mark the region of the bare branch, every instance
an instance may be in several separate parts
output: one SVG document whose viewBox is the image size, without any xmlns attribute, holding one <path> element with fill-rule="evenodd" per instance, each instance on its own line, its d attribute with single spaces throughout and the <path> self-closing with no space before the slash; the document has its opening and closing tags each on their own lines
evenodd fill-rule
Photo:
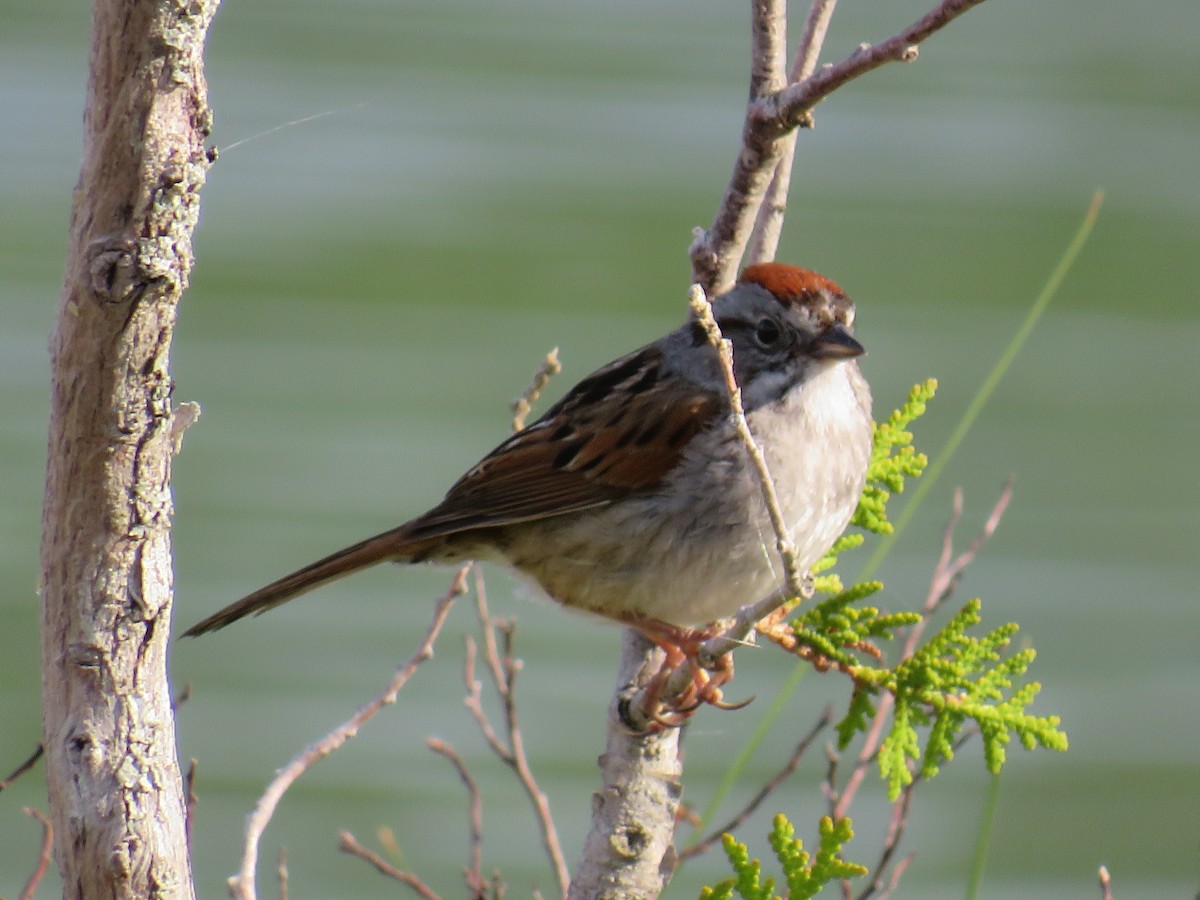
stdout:
<svg viewBox="0 0 1200 900">
<path fill-rule="evenodd" d="M 764 126 L 773 131 L 789 130 L 803 123 L 813 107 L 834 91 L 850 81 L 890 62 L 907 62 L 915 60 L 918 54 L 917 45 L 984 0 L 944 0 L 918 21 L 901 32 L 874 45 L 862 45 L 842 62 L 822 69 L 803 81 L 790 85 L 781 92 L 759 102 L 754 112 Z"/>
<path fill-rule="evenodd" d="M 983 0 L 945 0 L 920 20 L 900 33 L 875 45 L 863 45 L 843 62 L 822 69 L 775 92 L 759 93 L 760 86 L 770 82 L 764 73 L 772 71 L 772 54 L 777 53 L 776 30 L 768 26 L 778 12 L 774 4 L 757 1 L 752 7 L 755 16 L 752 88 L 742 132 L 742 145 L 718 210 L 708 230 L 697 229 L 689 249 L 694 280 L 710 295 L 717 295 L 730 286 L 747 248 L 754 222 L 764 216 L 751 256 L 755 261 L 773 257 L 785 196 L 784 159 L 791 152 L 787 136 L 797 128 L 811 125 L 811 109 L 840 86 L 888 62 L 915 60 L 919 43 Z M 833 6 L 821 10 L 814 4 L 794 71 L 798 75 L 815 63 L 820 38 Z M 776 177 L 780 183 L 771 196 L 766 214 L 760 211 Z"/>
<path fill-rule="evenodd" d="M 512 655 L 514 629 L 511 623 L 496 620 L 490 617 L 482 576 L 476 575 L 476 604 L 483 637 L 483 655 L 502 706 L 508 740 L 507 745 L 491 725 L 482 707 L 481 686 L 474 673 L 475 645 L 469 638 L 465 670 L 468 693 L 465 703 L 475 719 L 493 753 L 515 772 L 531 803 L 561 895 L 567 895 L 570 877 L 546 795 L 539 787 L 528 762 L 517 712 L 515 682 L 523 664 Z M 498 630 L 503 635 L 503 654 L 496 639 Z"/>
<path fill-rule="evenodd" d="M 837 0 L 813 0 L 789 75 L 790 82 L 799 82 L 808 78 L 815 70 L 827 33 Z"/>
<path fill-rule="evenodd" d="M 882 891 L 881 896 L 887 896 L 898 882 L 899 875 L 893 872 L 893 879 L 887 886 L 883 886 L 883 876 L 897 851 L 908 821 L 914 787 L 918 779 L 914 778 L 906 787 L 896 802 L 892 804 L 892 812 L 889 822 L 887 835 L 878 861 L 867 885 L 856 900 L 866 900 L 878 891 Z M 901 874 L 907 866 L 907 861 L 902 866 L 897 866 Z"/>
<path fill-rule="evenodd" d="M 953 533 L 961 516 L 963 501 L 961 488 L 955 490 L 951 520 L 944 532 L 942 552 L 935 570 L 924 606 L 926 614 L 935 610 L 950 598 L 965 569 L 971 564 L 984 544 L 993 536 L 1012 498 L 1014 480 L 1010 478 L 1005 484 L 981 531 L 958 557 L 953 557 Z M 905 652 L 910 657 L 923 630 L 923 622 L 913 627 L 905 646 Z"/>
<path fill-rule="evenodd" d="M 785 65 L 787 41 L 786 3 L 781 0 L 754 0 L 751 4 L 751 26 L 752 38 L 750 92 L 751 99 L 769 96 L 786 85 Z"/>
<path fill-rule="evenodd" d="M 19 896 L 20 900 L 33 900 L 40 884 L 49 868 L 51 861 L 54 836 L 53 826 L 49 818 L 38 809 L 30 807 L 24 807 L 22 811 L 26 814 L 36 819 L 42 824 L 43 832 L 43 839 L 37 863 Z"/>
<path fill-rule="evenodd" d="M 475 676 L 476 643 L 468 634 L 466 638 L 466 652 L 464 666 L 464 678 L 467 684 L 468 694 L 464 702 L 478 726 L 492 752 L 507 764 L 511 765 L 511 752 L 492 726 L 482 705 L 482 684 Z"/>
<path fill-rule="evenodd" d="M 707 837 L 681 851 L 678 858 L 681 864 L 692 857 L 706 853 L 720 838 L 723 833 L 731 833 L 745 822 L 778 787 L 793 774 L 800 761 L 818 735 L 832 723 L 832 710 L 828 705 L 813 726 L 801 739 L 786 763 L 775 775 L 771 777 L 749 802 L 724 825 L 710 833 Z"/>
<path fill-rule="evenodd" d="M 888 884 L 881 891 L 879 895 L 880 900 L 884 900 L 892 895 L 896 889 L 902 877 L 915 858 L 915 854 L 909 853 L 899 860 L 893 868 L 888 880 Z"/>
<path fill-rule="evenodd" d="M 1101 865 L 1098 870 L 1098 879 L 1102 894 L 1102 900 L 1113 900 L 1111 889 L 1111 879 L 1110 874 L 1106 866 Z"/>
<path fill-rule="evenodd" d="M 443 626 L 455 599 L 465 591 L 465 581 L 470 563 L 458 569 L 447 592 L 437 603 L 430 626 L 419 646 L 407 662 L 398 668 L 383 692 L 355 713 L 352 717 L 306 748 L 275 776 L 247 819 L 241 871 L 226 882 L 232 897 L 252 900 L 256 897 L 255 880 L 259 841 L 282 796 L 298 778 L 319 761 L 332 753 L 357 734 L 360 728 L 385 706 L 394 703 L 399 692 L 419 666 L 433 656 L 433 646 Z"/>
<path fill-rule="evenodd" d="M 798 132 L 793 130 L 786 136 L 781 157 L 775 168 L 771 181 L 760 207 L 746 257 L 747 264 L 769 261 L 775 258 L 786 212 Z M 813 0 L 789 77 L 790 82 L 799 82 L 809 77 L 815 69 L 837 0 Z"/>
<path fill-rule="evenodd" d="M 481 872 L 482 862 L 482 799 L 478 785 L 463 761 L 452 746 L 436 738 L 429 738 L 426 743 L 431 750 L 446 757 L 454 766 L 467 790 L 470 835 L 469 840 L 469 861 L 465 877 L 472 898 L 486 898 L 488 885 Z"/>
<path fill-rule="evenodd" d="M 373 852 L 362 846 L 350 831 L 339 831 L 339 849 L 343 852 L 356 856 L 368 862 L 384 875 L 408 886 L 425 900 L 440 900 L 440 896 L 415 875 L 397 868 Z"/>
</svg>

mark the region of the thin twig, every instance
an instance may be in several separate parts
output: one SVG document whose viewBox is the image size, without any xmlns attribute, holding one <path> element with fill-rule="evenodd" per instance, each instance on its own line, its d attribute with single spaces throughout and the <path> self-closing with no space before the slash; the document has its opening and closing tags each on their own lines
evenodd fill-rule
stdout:
<svg viewBox="0 0 1200 900">
<path fill-rule="evenodd" d="M 782 0 L 755 0 L 751 4 L 751 55 L 750 98 L 743 124 L 742 146 L 716 216 L 708 230 L 697 229 L 689 251 L 692 263 L 693 279 L 712 295 L 722 292 L 733 282 L 738 263 L 744 254 L 758 212 L 783 148 L 783 131 L 771 133 L 756 120 L 753 111 L 785 87 L 786 33 L 786 3 Z"/>
<path fill-rule="evenodd" d="M 892 895 L 898 886 L 901 879 L 915 858 L 915 854 L 910 852 L 897 862 L 893 868 L 886 887 L 884 887 L 879 895 L 880 900 L 884 900 Z"/>
<path fill-rule="evenodd" d="M 452 746 L 436 738 L 430 738 L 425 742 L 431 750 L 447 758 L 456 769 L 467 790 L 468 796 L 469 826 L 469 862 L 464 876 L 473 900 L 480 900 L 487 897 L 488 884 L 482 875 L 482 837 L 483 833 L 482 800 L 478 785 L 463 761 Z"/>
<path fill-rule="evenodd" d="M 1113 900 L 1111 889 L 1111 879 L 1110 874 L 1106 866 L 1101 865 L 1098 870 L 1098 878 L 1102 893 L 1102 900 Z"/>
<path fill-rule="evenodd" d="M 6 778 L 0 782 L 0 792 L 8 788 L 20 777 L 32 768 L 41 758 L 44 754 L 44 745 L 38 742 L 32 754 L 23 762 Z"/>
<path fill-rule="evenodd" d="M 41 822 L 43 829 L 43 838 L 36 866 L 19 895 L 19 900 L 34 900 L 37 890 L 51 863 L 54 834 L 53 826 L 48 817 L 39 810 L 31 807 L 24 807 L 21 811 Z"/>
<path fill-rule="evenodd" d="M 900 797 L 892 806 L 892 812 L 881 853 L 866 887 L 857 895 L 857 900 L 865 900 L 878 894 L 880 900 L 890 895 L 895 889 L 903 872 L 910 864 L 913 854 L 909 854 L 894 866 L 885 886 L 884 877 L 889 865 L 898 851 L 907 827 L 913 794 L 917 786 L 926 779 L 919 771 L 913 773 L 911 781 L 905 786 Z M 975 736 L 975 729 L 970 729 L 959 736 L 952 746 L 955 753 Z"/>
<path fill-rule="evenodd" d="M 689 303 L 694 320 L 702 326 L 709 343 L 717 352 L 726 387 L 733 423 L 757 476 L 784 569 L 785 583 L 794 596 L 801 596 L 805 588 L 803 574 L 799 567 L 787 524 L 780 507 L 773 479 L 762 451 L 750 430 L 742 403 L 741 392 L 734 373 L 731 343 L 724 338 L 713 315 L 711 304 L 700 285 L 691 285 Z"/>
<path fill-rule="evenodd" d="M 343 852 L 359 857 L 374 866 L 381 873 L 408 886 L 425 900 L 440 900 L 440 896 L 414 874 L 399 869 L 389 863 L 377 854 L 362 846 L 350 832 L 344 830 L 339 832 L 339 849 Z"/>
<path fill-rule="evenodd" d="M 806 78 L 765 96 L 752 93 L 743 125 L 741 146 L 718 211 L 708 229 L 697 229 L 688 252 L 692 263 L 692 279 L 711 294 L 719 293 L 731 285 L 772 182 L 787 149 L 786 136 L 798 127 L 811 124 L 811 110 L 837 88 L 872 70 L 892 61 L 911 61 L 917 58 L 917 45 L 983 0 L 945 0 L 909 28 L 875 45 L 862 45 L 844 61 L 818 70 Z M 754 64 L 756 71 L 766 64 L 760 59 L 773 46 L 759 37 L 761 29 L 753 30 Z M 757 19 L 765 16 L 755 3 L 752 7 Z"/>
<path fill-rule="evenodd" d="M 790 85 L 782 91 L 759 102 L 754 112 L 768 128 L 775 130 L 793 128 L 802 123 L 815 105 L 844 84 L 890 62 L 910 62 L 917 58 L 919 44 L 959 16 L 980 4 L 984 0 L 944 0 L 919 20 L 896 35 L 872 45 L 861 45 L 843 61 L 823 68 L 803 81 Z"/>
<path fill-rule="evenodd" d="M 512 625 L 508 620 L 492 618 L 488 606 L 487 591 L 482 569 L 475 572 L 475 592 L 477 617 L 481 624 L 481 631 L 484 642 L 484 657 L 491 674 L 493 685 L 497 692 L 497 697 L 503 701 L 504 670 L 501 661 L 496 635 L 498 631 L 506 633 L 511 629 Z"/>
<path fill-rule="evenodd" d="M 477 655 L 477 647 L 475 641 L 469 635 L 465 637 L 466 649 L 464 667 L 464 679 L 467 684 L 468 693 L 463 702 L 476 722 L 488 745 L 494 754 L 507 763 L 510 751 L 493 727 L 483 707 L 481 694 L 482 684 L 475 676 L 475 662 Z"/>
<path fill-rule="evenodd" d="M 807 79 L 814 71 L 826 38 L 829 25 L 838 0 L 813 0 L 789 75 L 790 82 L 798 82 Z"/>
<path fill-rule="evenodd" d="M 832 721 L 832 710 L 828 705 L 813 726 L 801 739 L 786 763 L 776 774 L 769 779 L 750 801 L 723 826 L 715 830 L 702 840 L 680 851 L 678 857 L 681 864 L 692 857 L 705 853 L 719 840 L 724 833 L 732 833 L 742 825 L 761 805 L 766 799 L 794 773 L 800 761 L 816 738 Z"/>
<path fill-rule="evenodd" d="M 898 878 L 885 887 L 882 882 L 884 873 L 897 851 L 908 821 L 914 788 L 918 780 L 914 778 L 906 787 L 897 801 L 892 804 L 892 812 L 889 822 L 887 836 L 873 873 L 866 887 L 858 896 L 856 900 L 865 900 L 878 891 L 885 892 L 880 896 L 886 896 L 897 882 Z"/>
<path fill-rule="evenodd" d="M 464 675 L 468 691 L 465 703 L 481 730 L 489 747 L 495 755 L 515 772 L 531 803 L 560 892 L 563 896 L 567 894 L 570 878 L 546 795 L 539 787 L 528 763 L 517 713 L 515 682 L 523 664 L 512 655 L 514 629 L 511 623 L 494 620 L 489 613 L 482 579 L 477 576 L 475 595 L 478 615 L 483 636 L 483 655 L 502 706 L 508 739 L 507 745 L 491 725 L 482 705 L 480 681 L 475 677 L 475 643 L 468 638 Z M 496 637 L 497 630 L 503 635 L 503 652 L 499 646 Z"/>
<path fill-rule="evenodd" d="M 421 643 L 407 662 L 398 668 L 385 689 L 373 700 L 358 710 L 355 715 L 303 750 L 285 767 L 279 771 L 247 818 L 241 871 L 227 881 L 231 897 L 253 900 L 256 895 L 255 882 L 259 840 L 279 801 L 292 784 L 312 766 L 338 749 L 385 706 L 394 703 L 399 692 L 419 666 L 433 656 L 433 647 L 455 599 L 466 591 L 465 582 L 470 565 L 466 564 L 458 570 L 445 594 L 436 605 L 431 623 Z"/>
<path fill-rule="evenodd" d="M 552 377 L 561 372 L 561 365 L 558 358 L 559 348 L 555 347 L 546 356 L 535 373 L 530 385 L 526 389 L 510 406 L 513 415 L 512 426 L 514 432 L 520 431 L 523 427 L 532 407 Z"/>
<path fill-rule="evenodd" d="M 953 556 L 952 536 L 962 511 L 963 499 L 961 488 L 955 489 L 951 521 L 944 534 L 942 552 L 933 576 L 924 607 L 926 614 L 935 610 L 950 598 L 965 569 L 972 563 L 980 550 L 994 534 L 1012 498 L 1014 481 L 1010 478 L 1006 482 L 981 531 L 957 557 Z M 909 657 L 915 649 L 923 629 L 924 619 L 911 630 L 905 645 L 905 652 Z"/>
</svg>

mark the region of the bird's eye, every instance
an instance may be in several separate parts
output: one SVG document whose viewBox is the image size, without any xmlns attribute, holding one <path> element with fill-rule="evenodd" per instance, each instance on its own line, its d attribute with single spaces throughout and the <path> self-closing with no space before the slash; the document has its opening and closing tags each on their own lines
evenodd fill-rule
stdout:
<svg viewBox="0 0 1200 900">
<path fill-rule="evenodd" d="M 781 331 L 778 325 L 771 318 L 764 318 L 757 325 L 755 331 L 755 338 L 760 345 L 767 348 L 774 347 L 779 341 L 781 337 Z"/>
</svg>

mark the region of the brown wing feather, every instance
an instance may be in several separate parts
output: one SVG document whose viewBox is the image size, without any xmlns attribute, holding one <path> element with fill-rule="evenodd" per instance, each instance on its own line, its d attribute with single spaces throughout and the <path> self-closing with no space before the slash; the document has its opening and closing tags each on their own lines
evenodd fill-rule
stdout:
<svg viewBox="0 0 1200 900">
<path fill-rule="evenodd" d="M 331 555 L 278 580 L 200 622 L 184 633 L 191 636 L 220 628 L 247 615 L 260 613 L 321 585 L 389 559 L 413 560 L 423 557 L 422 541 L 435 545 L 441 537 L 458 532 L 547 517 L 600 506 L 636 491 L 651 489 L 672 468 L 689 441 L 717 415 L 723 406 L 714 393 L 662 378 L 660 352 L 653 345 L 610 364 L 578 384 L 538 422 L 504 442 L 456 483 L 439 506 L 410 522 Z M 604 400 L 616 391 L 627 400 L 619 408 Z"/>
<path fill-rule="evenodd" d="M 605 505 L 620 497 L 653 487 L 674 465 L 689 440 L 721 411 L 719 396 L 697 386 L 662 378 L 661 351 L 651 345 L 615 361 L 582 381 L 540 419 L 499 446 L 453 485 L 440 505 L 407 524 L 414 540 L 553 516 Z M 616 395 L 627 397 L 620 407 L 599 400 Z"/>
</svg>

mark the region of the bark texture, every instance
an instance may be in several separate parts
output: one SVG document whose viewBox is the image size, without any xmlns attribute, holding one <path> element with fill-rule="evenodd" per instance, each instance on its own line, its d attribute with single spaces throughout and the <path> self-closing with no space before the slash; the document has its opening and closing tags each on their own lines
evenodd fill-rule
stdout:
<svg viewBox="0 0 1200 900">
<path fill-rule="evenodd" d="M 622 721 L 620 704 L 634 693 L 647 674 L 661 663 L 661 655 L 655 655 L 653 645 L 638 633 L 628 629 L 623 633 L 617 690 L 609 710 L 606 751 L 599 759 L 602 786 L 593 796 L 592 821 L 568 895 L 571 900 L 629 900 L 658 897 L 669 882 L 677 862 L 673 842 L 677 813 L 682 791 L 682 764 L 679 752 L 680 728 L 670 728 L 655 734 L 633 734 Z"/>
<path fill-rule="evenodd" d="M 51 338 L 52 390 L 41 560 L 43 707 L 46 770 L 56 858 L 68 898 L 193 897 L 184 823 L 184 802 L 166 669 L 172 591 L 170 464 L 178 429 L 171 410 L 168 353 L 178 304 L 192 265 L 191 235 L 199 213 L 199 190 L 210 162 L 204 144 L 211 123 L 202 68 L 203 43 L 218 0 L 96 0 L 94 11 L 82 167 L 72 206 L 68 257 L 56 328 Z"/>
</svg>

